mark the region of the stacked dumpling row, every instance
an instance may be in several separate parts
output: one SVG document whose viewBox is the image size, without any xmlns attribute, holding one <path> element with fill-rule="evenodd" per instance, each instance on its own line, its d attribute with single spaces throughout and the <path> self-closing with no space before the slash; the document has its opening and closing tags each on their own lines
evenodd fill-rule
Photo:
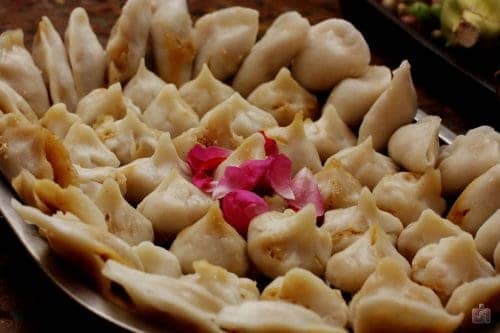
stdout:
<svg viewBox="0 0 500 333">
<path fill-rule="evenodd" d="M 46 16 L 40 21 L 31 53 L 26 50 L 20 29 L 0 34 L 0 169 L 25 205 L 13 199 L 12 205 L 28 223 L 36 224 L 54 251 L 84 273 L 108 299 L 181 330 L 192 332 L 353 332 L 449 332 L 471 323 L 471 310 L 480 304 L 500 310 L 500 257 L 500 134 L 486 125 L 459 136 L 450 146 L 439 147 L 440 118 L 430 116 L 412 124 L 418 106 L 408 61 L 395 70 L 370 65 L 370 51 L 361 34 L 350 23 L 336 18 L 313 25 L 295 11 L 279 16 L 258 42 L 258 11 L 234 6 L 207 14 L 193 24 L 185 0 L 128 0 L 104 49 L 97 40 L 84 9 L 78 7 L 71 14 L 63 40 Z M 249 179 L 227 176 L 245 170 L 251 179 L 258 168 L 269 168 L 255 183 L 255 200 L 244 205 L 234 196 L 236 213 L 229 216 L 218 201 L 238 185 L 248 191 Z M 322 107 L 314 93 L 332 91 Z M 264 179 L 276 191 L 259 193 Z M 273 280 L 259 290 L 256 281 Z M 284 179 L 280 173 L 287 170 L 293 179 Z M 194 164 L 202 166 L 201 173 L 195 173 Z"/>
</svg>

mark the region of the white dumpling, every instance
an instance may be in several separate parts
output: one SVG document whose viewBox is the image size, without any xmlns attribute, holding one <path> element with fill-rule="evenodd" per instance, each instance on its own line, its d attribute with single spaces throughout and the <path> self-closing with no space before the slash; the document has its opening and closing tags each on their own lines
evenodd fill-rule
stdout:
<svg viewBox="0 0 500 333">
<path fill-rule="evenodd" d="M 439 158 L 439 166 L 442 176 L 443 189 L 444 193 L 452 195 L 460 193 L 468 184 L 485 172 L 494 165 L 500 163 L 500 133 L 496 132 L 493 128 L 486 126 L 482 126 L 470 130 L 464 135 L 458 135 L 451 145 L 445 147 L 441 152 Z"/>
<path fill-rule="evenodd" d="M 0 80 L 5 82 L 22 96 L 31 107 L 38 117 L 41 117 L 49 107 L 49 100 L 48 95 L 40 69 L 35 64 L 30 53 L 26 49 L 24 45 L 24 36 L 22 30 L 18 29 L 16 30 L 7 30 L 0 34 Z"/>
<path fill-rule="evenodd" d="M 249 267 L 249 263 L 247 255 L 247 245 L 245 239 L 230 225 L 225 221 L 222 212 L 217 204 L 213 204 L 205 215 L 192 225 L 187 227 L 179 233 L 172 244 L 170 251 L 176 255 L 179 260 L 184 273 L 189 273 L 193 272 L 193 262 L 200 260 L 206 260 L 212 264 L 220 266 L 240 276 L 245 276 Z"/>
<path fill-rule="evenodd" d="M 448 220 L 443 218 L 437 214 L 431 209 L 425 209 L 418 219 L 406 226 L 399 236 L 397 244 L 397 247 L 400 253 L 410 260 L 414 257 L 418 250 L 426 245 L 436 243 L 441 239 L 447 237 L 458 236 L 465 232 Z"/>
<path fill-rule="evenodd" d="M 281 153 L 285 154 L 292 162 L 292 173 L 293 175 L 306 166 L 311 172 L 316 173 L 321 169 L 321 160 L 314 144 L 306 136 L 303 119 L 301 114 L 297 114 L 291 124 L 285 127 L 277 127 L 271 128 L 265 131 L 267 136 L 277 141 L 278 147 Z"/>
<path fill-rule="evenodd" d="M 165 86 L 166 83 L 146 67 L 144 59 L 142 58 L 136 73 L 126 85 L 123 91 L 124 96 L 128 97 L 131 101 L 143 111 L 145 111 L 150 104 Z"/>
<path fill-rule="evenodd" d="M 318 111 L 318 102 L 317 98 L 302 87 L 292 78 L 290 71 L 286 68 L 282 68 L 277 75 L 272 81 L 264 83 L 258 86 L 247 98 L 250 103 L 270 113 L 277 121 L 280 126 L 285 126 L 290 124 L 293 120 L 296 114 L 301 112 L 305 118 L 313 118 Z"/>
<path fill-rule="evenodd" d="M 44 127 L 48 129 L 60 139 L 63 140 L 69 130 L 74 123 L 81 121 L 78 115 L 75 114 L 68 111 L 65 104 L 59 103 L 52 106 L 48 109 L 44 115 L 40 120 L 40 124 Z"/>
<path fill-rule="evenodd" d="M 403 61 L 401 65 L 393 73 L 393 77 L 389 86 L 379 97 L 371 107 L 364 117 L 360 126 L 359 131 L 358 143 L 362 142 L 370 136 L 372 137 L 374 149 L 378 151 L 385 149 L 392 134 L 401 126 L 412 122 L 417 111 L 417 97 L 415 89 L 413 85 L 411 74 L 411 66 L 407 61 Z"/>
<path fill-rule="evenodd" d="M 273 278 L 284 274 L 294 267 L 304 268 L 320 276 L 324 273 L 326 262 L 330 255 L 332 246 L 329 234 L 316 226 L 316 211 L 314 205 L 310 204 L 298 212 L 288 210 L 282 213 L 273 211 L 262 214 L 254 218 L 251 222 L 248 229 L 248 253 L 255 266 L 266 276 Z"/>
<path fill-rule="evenodd" d="M 414 282 L 408 278 L 406 270 L 395 260 L 391 258 L 384 258 L 379 263 L 374 273 L 368 278 L 360 291 L 354 296 L 349 305 L 350 313 L 350 321 L 355 332 L 362 333 L 405 332 L 409 333 L 434 332 L 451 333 L 459 326 L 463 318 L 462 314 L 452 315 L 445 311 L 438 296 L 430 289 Z"/>
<path fill-rule="evenodd" d="M 4 114 L 16 114 L 22 116 L 28 120 L 35 123 L 38 119 L 37 115 L 23 97 L 20 95 L 6 83 L 2 81 L 0 76 L 0 116 Z"/>
<path fill-rule="evenodd" d="M 177 258 L 169 251 L 162 247 L 154 245 L 151 241 L 144 241 L 133 247 L 133 251 L 136 253 L 140 260 L 146 273 L 154 274 L 178 278 L 182 276 L 181 268 Z"/>
<path fill-rule="evenodd" d="M 37 66 L 42 70 L 43 78 L 49 89 L 52 104 L 63 102 L 67 106 L 70 111 L 74 111 L 78 100 L 75 84 L 64 45 L 60 35 L 46 16 L 43 16 L 39 22 L 37 31 L 34 37 L 32 55 Z"/>
<path fill-rule="evenodd" d="M 308 20 L 295 11 L 284 13 L 277 17 L 271 25 L 266 31 L 264 35 L 252 48 L 235 77 L 233 84 L 234 89 L 238 91 L 242 96 L 248 96 L 256 87 L 265 82 L 272 80 L 281 68 L 289 66 L 295 56 L 305 45 L 310 26 Z"/>
<path fill-rule="evenodd" d="M 325 105 L 333 105 L 336 109 L 341 119 L 349 126 L 356 126 L 360 124 L 364 116 L 377 99 L 389 86 L 391 79 L 391 73 L 388 67 L 382 66 L 370 66 L 364 74 L 358 77 L 352 78 L 347 78 L 338 83 L 331 92 Z"/>
<path fill-rule="evenodd" d="M 404 257 L 400 255 L 394 246 L 391 238 L 382 228 L 379 224 L 373 223 L 363 235 L 345 249 L 332 255 L 327 263 L 325 278 L 332 285 L 340 289 L 351 293 L 355 293 L 362 287 L 366 280 L 375 270 L 378 263 L 382 258 L 389 257 L 394 258 L 408 273 L 410 270 L 410 265 Z"/>
<path fill-rule="evenodd" d="M 346 148 L 333 155 L 330 159 L 335 159 L 340 161 L 346 169 L 349 172 L 356 178 L 357 178 L 362 185 L 367 187 L 372 190 L 384 176 L 395 174 L 398 170 L 397 165 L 388 157 L 375 151 L 373 147 L 371 136 L 354 147 Z"/>
<path fill-rule="evenodd" d="M 377 208 L 374 197 L 367 188 L 364 188 L 359 195 L 359 200 L 357 206 L 347 208 L 331 210 L 325 213 L 324 222 L 320 229 L 327 231 L 330 235 L 332 240 L 332 253 L 336 253 L 343 250 L 360 238 L 364 235 L 371 225 L 376 224 L 380 226 L 387 234 L 390 238 L 392 243 L 395 244 L 398 237 L 403 229 L 403 225 L 398 218 Z"/>
<path fill-rule="evenodd" d="M 393 175 L 385 176 L 377 185 L 373 191 L 378 207 L 393 214 L 400 219 L 405 226 L 412 222 L 416 221 L 424 210 L 428 208 L 432 209 L 438 214 L 443 213 L 446 208 L 446 202 L 441 196 L 441 180 L 439 170 L 430 169 L 422 175 L 408 172 L 400 172 Z"/>
<path fill-rule="evenodd" d="M 85 9 L 78 7 L 72 11 L 70 16 L 65 34 L 65 40 L 66 48 L 73 75 L 76 91 L 80 99 L 93 90 L 104 86 L 107 61 L 105 52 L 91 26 Z"/>
<path fill-rule="evenodd" d="M 180 95 L 185 102 L 190 105 L 193 110 L 201 117 L 207 113 L 212 108 L 226 100 L 234 94 L 234 90 L 229 86 L 218 80 L 214 77 L 206 64 L 203 64 L 201 71 L 196 78 L 184 84 L 179 90 Z"/>
<path fill-rule="evenodd" d="M 253 9 L 240 7 L 230 7 L 218 10 L 203 16 L 196 21 L 194 31 L 194 37 L 196 48 L 198 52 L 195 61 L 193 71 L 193 75 L 198 75 L 201 70 L 204 63 L 206 63 L 215 77 L 222 81 L 226 80 L 237 72 L 244 59 L 249 53 L 256 40 L 259 26 L 259 12 Z"/>
<path fill-rule="evenodd" d="M 495 213 L 491 215 L 477 231 L 475 238 L 475 243 L 478 250 L 483 256 L 491 262 L 493 262 L 495 249 L 500 243 L 500 207 Z"/>
<path fill-rule="evenodd" d="M 112 29 L 106 48 L 106 53 L 109 61 L 108 70 L 108 79 L 109 83 L 124 82 L 131 78 L 137 71 L 141 59 L 145 57 L 152 17 L 151 0 L 128 0 L 122 8 L 121 14 Z"/>
<path fill-rule="evenodd" d="M 102 183 L 108 178 L 113 178 L 119 185 L 122 194 L 125 194 L 127 189 L 127 180 L 125 176 L 122 171 L 117 168 L 106 166 L 107 167 L 84 168 L 76 164 L 73 164 L 77 177 L 77 182 L 80 189 L 90 197 L 93 198 L 98 191 L 102 187 Z"/>
<path fill-rule="evenodd" d="M 266 300 L 280 300 L 304 306 L 306 308 L 310 309 L 320 315 L 325 322 L 333 326 L 345 327 L 348 320 L 348 308 L 344 299 L 340 291 L 329 287 L 318 277 L 306 270 L 299 268 L 293 268 L 283 276 L 277 278 L 273 281 L 263 290 L 261 299 Z"/>
<path fill-rule="evenodd" d="M 169 132 L 173 139 L 189 129 L 198 126 L 199 122 L 199 117 L 181 97 L 176 87 L 172 84 L 168 84 L 163 88 L 142 114 L 142 120 L 150 127 L 163 131 Z"/>
<path fill-rule="evenodd" d="M 100 88 L 93 91 L 79 101 L 76 109 L 76 113 L 85 124 L 92 125 L 101 122 L 108 116 L 111 116 L 114 120 L 123 118 L 127 112 L 127 104 L 122 92 L 122 89 L 120 83 L 116 83 L 107 88 Z"/>
<path fill-rule="evenodd" d="M 157 187 L 143 199 L 137 207 L 138 211 L 151 220 L 155 234 L 155 240 L 158 242 L 174 238 L 176 234 L 186 227 L 190 226 L 203 217 L 208 211 L 213 201 L 189 181 L 182 177 L 180 173 L 175 169 L 171 169 L 165 176 Z"/>
<path fill-rule="evenodd" d="M 409 171 L 423 173 L 429 169 L 435 169 L 439 155 L 439 131 L 441 122 L 441 118 L 434 116 L 426 116 L 414 124 L 405 125 L 397 130 L 392 136 L 389 141 L 388 148 L 388 154 L 394 161 Z"/>
<path fill-rule="evenodd" d="M 495 271 L 491 264 L 485 259 L 481 255 L 477 250 L 472 236 L 467 233 L 463 233 L 458 236 L 443 238 L 436 244 L 430 244 L 425 246 L 418 251 L 412 261 L 412 270 L 411 277 L 415 281 L 434 290 L 443 300 L 447 300 L 455 289 L 462 284 L 482 277 L 486 277 L 495 275 Z"/>
<path fill-rule="evenodd" d="M 186 0 L 159 0 L 153 15 L 151 25 L 151 33 L 153 54 L 157 71 L 160 77 L 166 82 L 175 84 L 178 87 L 191 79 L 192 66 L 196 51 L 194 44 L 194 35 L 191 18 L 186 2 Z"/>
<path fill-rule="evenodd" d="M 368 69 L 371 57 L 369 48 L 361 33 L 350 23 L 342 19 L 332 18 L 323 21 L 311 27 L 309 31 L 305 46 L 296 56 L 293 63 L 292 70 L 293 75 L 306 89 L 315 91 L 332 89 L 335 84 L 348 77 L 355 77 L 364 74 Z"/>
<path fill-rule="evenodd" d="M 477 231 L 490 216 L 494 214 L 497 209 L 500 209 L 500 197 L 499 193 L 500 185 L 500 163 L 494 166 L 470 183 L 460 195 L 455 202 L 448 213 L 447 219 L 458 225 L 463 229 L 474 235 Z"/>
</svg>

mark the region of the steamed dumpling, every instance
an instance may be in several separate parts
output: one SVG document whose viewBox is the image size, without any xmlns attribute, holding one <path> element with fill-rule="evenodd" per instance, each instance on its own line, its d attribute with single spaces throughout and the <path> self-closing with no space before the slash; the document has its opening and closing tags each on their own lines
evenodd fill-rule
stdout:
<svg viewBox="0 0 500 333">
<path fill-rule="evenodd" d="M 283 213 L 271 211 L 260 215 L 254 218 L 249 225 L 247 240 L 248 240 L 248 253 L 255 266 L 266 276 L 273 278 L 284 274 L 294 267 L 304 268 L 320 276 L 324 273 L 326 262 L 330 255 L 332 246 L 330 237 L 328 233 L 316 227 L 316 211 L 314 205 L 310 204 L 298 212 L 288 210 Z"/>
<path fill-rule="evenodd" d="M 238 91 L 242 96 L 248 96 L 256 87 L 265 82 L 272 80 L 281 68 L 289 65 L 297 53 L 304 47 L 310 27 L 309 21 L 298 13 L 293 11 L 284 13 L 277 17 L 272 24 L 266 31 L 264 35 L 252 48 L 235 77 L 233 84 L 234 89 Z"/>
<path fill-rule="evenodd" d="M 436 116 L 427 116 L 419 120 L 416 124 L 406 125 L 398 129 L 392 136 L 389 142 L 388 147 L 389 156 L 396 162 L 409 171 L 423 173 L 427 170 L 435 168 L 438 160 L 439 152 L 439 130 L 441 122 L 440 118 Z"/>
<path fill-rule="evenodd" d="M 247 98 L 250 103 L 270 113 L 277 121 L 280 126 L 287 126 L 292 122 L 296 114 L 301 112 L 305 118 L 313 118 L 318 110 L 318 103 L 317 98 L 299 85 L 292 77 L 290 71 L 286 68 L 282 68 L 277 75 L 272 81 L 264 83 L 258 86 Z"/>
<path fill-rule="evenodd" d="M 222 81 L 226 80 L 237 72 L 241 64 L 250 51 L 256 40 L 259 24 L 258 19 L 259 15 L 258 11 L 249 8 L 237 7 L 229 7 L 205 15 L 196 21 L 194 35 L 195 44 L 198 51 L 195 61 L 193 71 L 193 75 L 198 75 L 202 69 L 202 65 L 206 63 L 213 74 L 216 78 Z"/>
<path fill-rule="evenodd" d="M 34 122 L 38 120 L 38 116 L 36 114 L 22 96 L 20 95 L 6 83 L 0 79 L 0 116 L 4 114 L 16 114 L 23 117 L 29 121 Z"/>
<path fill-rule="evenodd" d="M 193 272 L 193 262 L 200 260 L 205 260 L 212 264 L 220 266 L 240 276 L 245 276 L 248 270 L 249 266 L 247 255 L 247 245 L 245 241 L 238 233 L 235 229 L 226 222 L 219 207 L 214 203 L 205 216 L 192 225 L 186 228 L 178 234 L 171 247 L 170 251 L 176 255 L 180 262 L 183 272 L 188 273 Z"/>
<path fill-rule="evenodd" d="M 68 111 L 65 104 L 59 103 L 52 106 L 48 109 L 44 115 L 40 120 L 41 125 L 49 130 L 54 134 L 60 139 L 63 140 L 67 133 L 74 123 L 82 121 L 78 115 L 77 115 Z"/>
<path fill-rule="evenodd" d="M 123 92 L 124 96 L 128 97 L 131 101 L 143 111 L 145 111 L 151 103 L 164 87 L 167 84 L 154 73 L 147 69 L 144 59 L 141 60 L 137 71 L 130 81 L 126 85 Z"/>
<path fill-rule="evenodd" d="M 364 117 L 359 130 L 358 143 L 362 142 L 371 136 L 373 140 L 373 148 L 378 151 L 385 149 L 390 138 L 395 131 L 401 126 L 409 123 L 413 120 L 417 110 L 417 97 L 415 89 L 413 85 L 410 68 L 410 64 L 406 61 L 403 61 L 399 68 L 394 71 L 392 80 L 388 88 L 379 97 L 371 107 Z"/>
<path fill-rule="evenodd" d="M 80 100 L 76 109 L 76 113 L 85 124 L 92 125 L 101 122 L 107 117 L 111 117 L 116 120 L 124 117 L 127 112 L 127 103 L 123 95 L 120 83 L 116 83 L 107 88 L 100 88 L 93 91 Z"/>
<path fill-rule="evenodd" d="M 125 176 L 121 170 L 117 168 L 107 166 L 107 167 L 84 168 L 76 164 L 72 166 L 74 166 L 77 176 L 78 185 L 81 190 L 91 198 L 95 197 L 95 195 L 101 187 L 104 182 L 107 178 L 113 178 L 119 185 L 122 194 L 125 194 L 127 189 L 127 180 Z"/>
<path fill-rule="evenodd" d="M 493 257 L 494 266 L 495 266 L 497 272 L 500 272 L 500 246 L 498 243 L 497 245 L 494 252 Z"/>
<path fill-rule="evenodd" d="M 144 241 L 133 247 L 133 250 L 139 258 L 146 273 L 161 275 L 176 278 L 182 277 L 182 271 L 178 259 L 169 251 L 162 247 L 155 245 L 149 241 Z"/>
<path fill-rule="evenodd" d="M 475 237 L 475 243 L 478 250 L 483 256 L 491 262 L 493 262 L 495 249 L 500 243 L 500 207 L 494 214 L 489 217 L 486 221 L 478 230 Z"/>
<path fill-rule="evenodd" d="M 391 79 L 391 73 L 388 67 L 382 66 L 370 66 L 364 74 L 358 77 L 352 78 L 347 78 L 343 80 L 335 86 L 329 96 L 325 106 L 332 105 L 335 107 L 340 118 L 349 126 L 355 126 L 359 125 L 364 116 L 377 99 L 389 86 Z"/>
</svg>

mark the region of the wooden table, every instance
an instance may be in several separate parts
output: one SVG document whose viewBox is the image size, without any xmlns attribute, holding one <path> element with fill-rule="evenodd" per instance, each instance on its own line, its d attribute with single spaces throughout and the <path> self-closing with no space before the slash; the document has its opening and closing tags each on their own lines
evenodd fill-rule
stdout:
<svg viewBox="0 0 500 333">
<path fill-rule="evenodd" d="M 28 332 L 51 331 L 94 332 L 121 332 L 75 305 L 50 282 L 18 243 L 8 225 L 0 221 L 0 332 Z M 74 7 L 81 6 L 87 9 L 95 30 L 104 45 L 107 37 L 124 1 L 80 0 L 1 0 L 0 5 L 0 32 L 6 29 L 19 28 L 24 29 L 26 45 L 30 48 L 37 24 L 42 15 L 47 15 L 62 34 L 64 32 L 69 14 Z M 279 13 L 289 10 L 296 10 L 309 18 L 312 24 L 330 17 L 341 17 L 341 10 L 336 0 L 275 0 L 271 1 L 255 0 L 242 0 L 238 1 L 222 0 L 205 1 L 201 0 L 190 0 L 189 5 L 193 16 L 198 17 L 209 11 L 234 5 L 238 5 L 256 8 L 260 11 L 261 30 L 265 29 Z M 424 83 L 416 82 L 421 108 L 430 113 L 441 115 L 445 125 L 458 132 L 462 132 L 470 126 L 470 122 L 465 121 L 459 107 L 445 104 L 431 92 L 426 90 Z M 372 45 L 374 62 L 386 64 L 393 68 L 403 59 L 395 59 L 389 50 L 378 50 Z"/>
</svg>

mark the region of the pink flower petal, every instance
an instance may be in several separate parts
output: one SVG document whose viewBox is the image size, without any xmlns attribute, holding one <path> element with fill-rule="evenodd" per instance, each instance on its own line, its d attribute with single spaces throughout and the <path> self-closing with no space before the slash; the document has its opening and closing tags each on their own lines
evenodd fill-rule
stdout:
<svg viewBox="0 0 500 333">
<path fill-rule="evenodd" d="M 270 165 L 266 173 L 265 177 L 265 181 L 275 192 L 281 196 L 286 199 L 291 200 L 295 199 L 295 197 L 292 188 L 291 173 L 292 175 L 292 163 L 290 159 L 286 156 L 282 154 L 278 154 L 268 157 L 271 161 Z"/>
<path fill-rule="evenodd" d="M 258 215 L 269 211 L 269 206 L 263 199 L 254 193 L 246 190 L 237 190 L 226 195 L 222 200 L 222 209 L 225 220 L 237 230 L 241 235 L 246 235 L 251 220 Z"/>
<path fill-rule="evenodd" d="M 262 183 L 264 176 L 269 167 L 269 161 L 265 160 L 252 160 L 244 162 L 240 167 L 231 166 L 225 167 L 224 174 L 215 188 L 213 194 L 212 193 L 214 199 L 219 199 L 225 196 L 226 194 L 236 190 L 253 190 L 260 183 Z"/>
<path fill-rule="evenodd" d="M 187 162 L 191 169 L 192 173 L 192 183 L 206 193 L 210 193 L 215 186 L 213 179 L 213 173 L 218 166 L 230 155 L 230 151 L 220 147 L 214 146 L 204 147 L 198 144 L 197 143 L 189 152 L 187 156 Z"/>
<path fill-rule="evenodd" d="M 264 148 L 267 156 L 270 156 L 279 154 L 279 149 L 275 140 L 268 137 L 266 135 L 264 131 L 260 131 L 260 133 L 264 136 L 265 142 Z"/>
<path fill-rule="evenodd" d="M 299 210 L 306 206 L 307 204 L 311 203 L 315 205 L 316 211 L 317 216 L 322 216 L 324 213 L 324 208 L 318 185 L 314 176 L 311 171 L 307 168 L 302 168 L 296 175 L 292 181 L 292 189 L 295 196 L 295 200 L 289 200 L 289 206 L 295 210 Z"/>
<path fill-rule="evenodd" d="M 216 185 L 216 183 L 213 179 L 212 177 L 208 176 L 203 173 L 197 173 L 192 176 L 192 183 L 201 190 L 206 193 L 211 193 L 214 189 Z"/>
</svg>

